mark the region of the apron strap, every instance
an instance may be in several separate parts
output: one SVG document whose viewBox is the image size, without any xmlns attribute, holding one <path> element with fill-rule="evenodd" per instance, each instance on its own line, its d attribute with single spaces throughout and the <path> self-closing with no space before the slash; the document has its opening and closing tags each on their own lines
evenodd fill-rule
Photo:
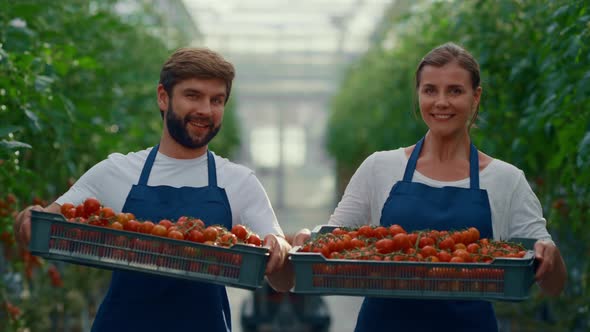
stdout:
<svg viewBox="0 0 590 332">
<path fill-rule="evenodd" d="M 408 163 L 406 167 L 403 179 L 403 181 L 410 182 L 412 181 L 413 175 L 415 171 L 418 158 L 424 141 L 424 137 L 418 141 L 408 161 Z"/>
<path fill-rule="evenodd" d="M 470 188 L 473 189 L 480 189 L 479 184 L 479 168 L 478 151 L 473 144 L 474 143 L 471 143 L 470 150 Z"/>
<path fill-rule="evenodd" d="M 209 187 L 217 187 L 216 166 L 213 154 L 208 150 L 207 151 L 208 172 L 208 179 Z"/>
<path fill-rule="evenodd" d="M 479 184 L 479 167 L 478 152 L 472 142 L 470 145 L 470 189 L 480 189 Z M 404 174 L 403 181 L 411 182 L 416 168 L 418 158 L 422 148 L 424 140 L 424 137 L 417 142 L 413 151 L 408 161 Z"/>
<path fill-rule="evenodd" d="M 151 170 L 157 154 L 159 148 L 159 144 L 155 146 L 154 146 L 150 152 L 143 167 L 141 175 L 139 180 L 138 185 L 147 185 L 147 184 Z"/>
</svg>

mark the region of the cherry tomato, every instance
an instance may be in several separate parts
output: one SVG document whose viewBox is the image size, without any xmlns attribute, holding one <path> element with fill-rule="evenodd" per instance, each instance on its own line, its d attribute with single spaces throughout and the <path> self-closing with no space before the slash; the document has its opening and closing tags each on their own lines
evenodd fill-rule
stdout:
<svg viewBox="0 0 590 332">
<path fill-rule="evenodd" d="M 90 197 L 85 200 L 83 204 L 85 213 L 89 216 L 90 215 L 94 214 L 98 214 L 101 206 L 99 201 L 95 198 L 94 197 Z"/>
<path fill-rule="evenodd" d="M 141 223 L 139 228 L 139 232 L 147 234 L 151 234 L 152 230 L 154 227 L 155 226 L 153 222 L 148 220 Z"/>
<path fill-rule="evenodd" d="M 154 226 L 151 231 L 151 234 L 154 235 L 164 237 L 168 236 L 167 235 L 167 230 L 165 226 L 158 224 L 159 225 L 154 225 Z"/>
<path fill-rule="evenodd" d="M 390 239 L 381 239 L 376 242 L 375 246 L 378 252 L 382 254 L 386 254 L 390 253 L 394 251 L 394 241 Z"/>
<path fill-rule="evenodd" d="M 140 227 L 140 223 L 138 221 L 134 220 L 129 220 L 125 226 L 124 225 L 124 229 L 130 231 L 134 232 L 138 232 Z"/>
<path fill-rule="evenodd" d="M 187 238 L 190 241 L 201 243 L 205 242 L 205 237 L 202 232 L 196 229 L 193 229 L 188 233 Z"/>
<path fill-rule="evenodd" d="M 66 216 L 67 219 L 72 218 L 67 216 L 68 213 L 69 215 L 70 209 L 75 208 L 74 204 L 66 202 L 67 203 L 62 204 L 60 208 L 61 212 L 62 215 Z"/>
<path fill-rule="evenodd" d="M 180 240 L 184 240 L 184 236 L 181 232 L 176 230 L 171 230 L 173 231 L 169 231 L 167 237 L 170 238 Z"/>
<path fill-rule="evenodd" d="M 393 249 L 394 251 L 399 250 L 404 250 L 409 249 L 412 245 L 410 241 L 409 235 L 405 233 L 399 233 L 394 236 L 393 237 Z"/>
<path fill-rule="evenodd" d="M 163 219 L 159 221 L 158 224 L 163 226 L 167 229 L 171 227 L 173 223 L 169 220 L 167 219 Z"/>
<path fill-rule="evenodd" d="M 247 241 L 247 243 L 252 244 L 256 246 L 261 246 L 262 244 L 262 242 L 260 238 L 257 234 L 252 233 L 248 238 Z"/>
<path fill-rule="evenodd" d="M 395 224 L 394 224 L 389 227 L 389 231 L 392 236 L 395 236 L 396 234 L 403 233 L 407 233 L 403 228 L 402 226 Z"/>
<path fill-rule="evenodd" d="M 247 239 L 248 235 L 248 231 L 245 226 L 239 224 L 232 226 L 231 233 L 232 233 L 239 239 L 243 241 L 244 241 Z"/>
<path fill-rule="evenodd" d="M 205 236 L 205 241 L 216 241 L 217 237 L 218 237 L 219 233 L 216 227 L 212 226 L 210 226 L 206 228 L 205 229 L 203 232 L 204 238 Z"/>
</svg>

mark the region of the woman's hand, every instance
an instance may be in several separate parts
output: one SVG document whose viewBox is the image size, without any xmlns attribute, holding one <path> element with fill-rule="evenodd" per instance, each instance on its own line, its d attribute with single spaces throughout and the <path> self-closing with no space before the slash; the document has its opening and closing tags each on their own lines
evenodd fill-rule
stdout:
<svg viewBox="0 0 590 332">
<path fill-rule="evenodd" d="M 534 247 L 536 259 L 540 262 L 536 272 L 535 278 L 540 287 L 542 292 L 550 296 L 558 296 L 563 291 L 567 277 L 567 271 L 562 257 L 559 250 L 553 242 L 549 241 L 540 240 L 536 242 Z"/>
<path fill-rule="evenodd" d="M 311 236 L 311 232 L 309 229 L 305 228 L 296 233 L 296 234 L 293 238 L 293 243 L 292 241 L 293 246 L 301 246 L 304 244 L 309 240 Z"/>
<path fill-rule="evenodd" d="M 291 246 L 284 237 L 273 234 L 269 234 L 265 236 L 263 245 L 269 249 L 270 256 L 267 265 L 265 273 L 272 288 L 280 292 L 285 292 L 290 290 L 294 284 L 294 277 L 292 265 L 288 260 L 288 254 Z"/>
</svg>

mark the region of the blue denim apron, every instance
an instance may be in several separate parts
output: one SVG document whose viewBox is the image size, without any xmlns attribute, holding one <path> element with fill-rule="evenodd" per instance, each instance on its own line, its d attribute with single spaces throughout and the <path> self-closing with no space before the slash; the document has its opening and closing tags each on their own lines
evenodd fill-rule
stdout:
<svg viewBox="0 0 590 332">
<path fill-rule="evenodd" d="M 426 229 L 446 230 L 476 227 L 480 232 L 481 237 L 493 238 L 490 207 L 487 192 L 479 188 L 479 166 L 477 149 L 471 143 L 470 158 L 470 188 L 448 187 L 436 188 L 412 181 L 417 162 L 424 141 L 423 137 L 416 145 L 406 167 L 403 180 L 396 183 L 391 190 L 388 198 L 383 207 L 380 223 L 383 227 L 398 223 L 407 231 Z M 360 332 L 387 331 L 473 331 L 483 332 L 499 330 L 491 302 L 481 301 L 427 300 L 381 298 L 365 298 L 360 311 L 355 331 Z"/>
<path fill-rule="evenodd" d="M 230 309 L 225 287 L 211 284 L 126 271 L 114 271 L 109 289 L 98 311 L 92 330 L 94 332 L 140 331 L 144 332 L 185 331 L 231 331 Z M 138 184 L 133 186 L 127 198 L 122 211 L 132 213 L 140 220 L 151 220 L 155 222 L 165 218 L 175 220 L 182 216 L 191 216 L 201 218 L 207 225 L 214 224 L 222 225 L 229 229 L 232 225 L 231 209 L 225 190 L 217 186 L 216 170 L 214 156 L 207 150 L 208 170 L 208 187 L 196 187 L 147 186 L 148 180 L 159 146 L 157 144 L 151 151 L 144 165 Z"/>
</svg>

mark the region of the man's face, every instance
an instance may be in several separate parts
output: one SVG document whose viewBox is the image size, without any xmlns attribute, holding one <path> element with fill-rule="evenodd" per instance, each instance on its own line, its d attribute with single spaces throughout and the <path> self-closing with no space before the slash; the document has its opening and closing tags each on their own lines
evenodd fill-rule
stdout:
<svg viewBox="0 0 590 332">
<path fill-rule="evenodd" d="M 219 131 L 222 123 L 226 93 L 226 86 L 224 81 L 219 79 L 189 79 L 179 83 L 174 86 L 171 97 L 168 101 L 168 108 L 165 117 L 166 128 L 171 137 L 179 144 L 190 149 L 196 149 L 206 147 Z"/>
</svg>

